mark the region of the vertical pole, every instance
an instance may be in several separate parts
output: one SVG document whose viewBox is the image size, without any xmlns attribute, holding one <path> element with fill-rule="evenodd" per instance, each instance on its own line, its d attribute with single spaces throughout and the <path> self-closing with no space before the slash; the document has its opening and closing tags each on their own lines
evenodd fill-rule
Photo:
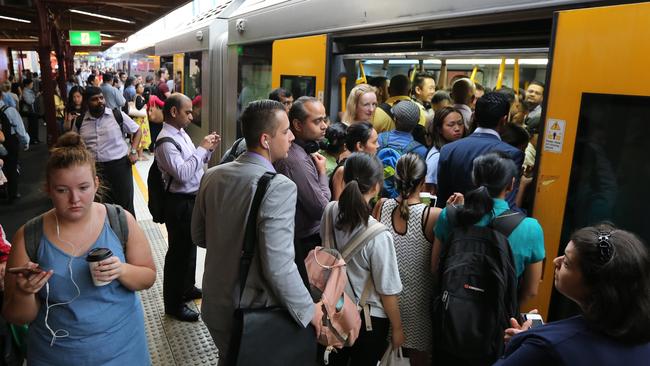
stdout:
<svg viewBox="0 0 650 366">
<path fill-rule="evenodd" d="M 40 32 L 38 52 L 42 79 L 42 88 L 45 108 L 44 112 L 47 129 L 47 136 L 46 138 L 48 146 L 52 146 L 58 137 L 58 129 L 55 116 L 54 95 L 54 85 L 52 82 L 52 72 L 50 60 L 50 53 L 52 49 L 52 44 L 49 17 L 48 10 L 45 4 L 45 0 L 35 0 L 41 32 Z"/>
<path fill-rule="evenodd" d="M 447 88 L 447 68 L 446 59 L 441 59 L 441 65 L 440 72 L 437 84 L 438 86 L 438 90 L 443 89 L 443 90 Z"/>
<path fill-rule="evenodd" d="M 10 75 L 15 75 L 14 63 L 13 56 L 13 51 L 11 48 L 7 48 L 8 69 Z"/>
<path fill-rule="evenodd" d="M 504 56 L 501 61 L 497 80 L 495 90 L 497 90 L 501 89 L 504 75 L 506 63 L 506 60 Z"/>
<path fill-rule="evenodd" d="M 516 58 L 514 64 L 513 86 L 514 92 L 515 90 L 516 95 L 519 95 L 519 83 L 520 75 L 519 64 L 519 60 L 520 59 Z"/>
</svg>

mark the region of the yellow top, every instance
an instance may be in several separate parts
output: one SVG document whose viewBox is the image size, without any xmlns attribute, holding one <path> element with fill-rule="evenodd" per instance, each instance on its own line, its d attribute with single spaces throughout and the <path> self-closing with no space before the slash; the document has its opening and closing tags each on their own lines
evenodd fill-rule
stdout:
<svg viewBox="0 0 650 366">
<path fill-rule="evenodd" d="M 378 133 L 394 130 L 395 128 L 395 123 L 393 119 L 381 108 L 377 107 L 374 114 L 373 123 L 372 121 L 373 126 Z M 412 101 L 411 97 L 405 96 L 396 96 L 390 98 L 386 100 L 386 103 L 392 107 L 396 101 L 407 100 Z M 419 125 L 425 126 L 426 122 L 425 113 L 423 106 L 420 110 L 420 116 Z"/>
<path fill-rule="evenodd" d="M 56 94 L 54 94 L 54 98 L 56 115 L 57 118 L 62 118 L 64 117 L 65 105 L 61 97 L 60 97 Z"/>
</svg>

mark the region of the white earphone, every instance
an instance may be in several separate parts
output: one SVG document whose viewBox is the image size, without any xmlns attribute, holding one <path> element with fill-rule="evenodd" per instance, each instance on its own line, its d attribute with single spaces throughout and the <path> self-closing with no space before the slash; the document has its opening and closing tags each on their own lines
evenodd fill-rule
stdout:
<svg viewBox="0 0 650 366">
<path fill-rule="evenodd" d="M 268 140 L 265 140 L 264 143 L 267 149 L 270 149 Z"/>
</svg>

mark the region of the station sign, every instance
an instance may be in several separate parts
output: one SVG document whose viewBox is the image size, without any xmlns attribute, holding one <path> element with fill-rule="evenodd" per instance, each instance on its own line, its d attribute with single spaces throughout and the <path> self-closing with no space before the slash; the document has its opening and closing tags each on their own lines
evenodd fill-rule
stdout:
<svg viewBox="0 0 650 366">
<path fill-rule="evenodd" d="M 101 46 L 101 36 L 99 31 L 74 31 L 70 30 L 69 33 L 69 40 L 71 46 Z"/>
</svg>

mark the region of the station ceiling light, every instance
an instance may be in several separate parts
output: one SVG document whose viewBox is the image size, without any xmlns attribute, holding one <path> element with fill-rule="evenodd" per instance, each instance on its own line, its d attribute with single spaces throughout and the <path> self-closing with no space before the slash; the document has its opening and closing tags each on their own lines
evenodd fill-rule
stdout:
<svg viewBox="0 0 650 366">
<path fill-rule="evenodd" d="M 18 22 L 27 23 L 31 23 L 31 21 L 29 20 L 17 18 L 6 16 L 4 16 L 0 15 L 0 19 L 3 19 Z"/>
<path fill-rule="evenodd" d="M 502 62 L 500 58 L 495 58 L 493 59 L 446 59 L 446 65 L 498 65 Z M 519 65 L 547 65 L 549 59 L 543 58 L 533 58 L 527 59 L 522 57 L 519 61 Z M 417 64 L 420 60 L 402 59 L 391 59 L 388 64 L 405 65 L 412 65 Z M 427 59 L 422 63 L 427 64 L 441 65 L 441 61 L 438 59 Z M 363 62 L 368 65 L 377 64 L 383 64 L 384 60 L 367 60 Z M 507 65 L 513 65 L 515 60 L 512 57 L 505 60 Z"/>
<path fill-rule="evenodd" d="M 100 33 L 100 36 L 105 37 L 112 38 L 115 36 L 108 34 L 104 33 Z"/>
<path fill-rule="evenodd" d="M 135 24 L 135 22 L 130 20 L 119 18 L 104 15 L 95 13 L 78 10 L 74 9 L 70 9 L 69 11 L 74 13 L 95 17 L 110 20 L 125 23 L 131 24 Z"/>
</svg>

